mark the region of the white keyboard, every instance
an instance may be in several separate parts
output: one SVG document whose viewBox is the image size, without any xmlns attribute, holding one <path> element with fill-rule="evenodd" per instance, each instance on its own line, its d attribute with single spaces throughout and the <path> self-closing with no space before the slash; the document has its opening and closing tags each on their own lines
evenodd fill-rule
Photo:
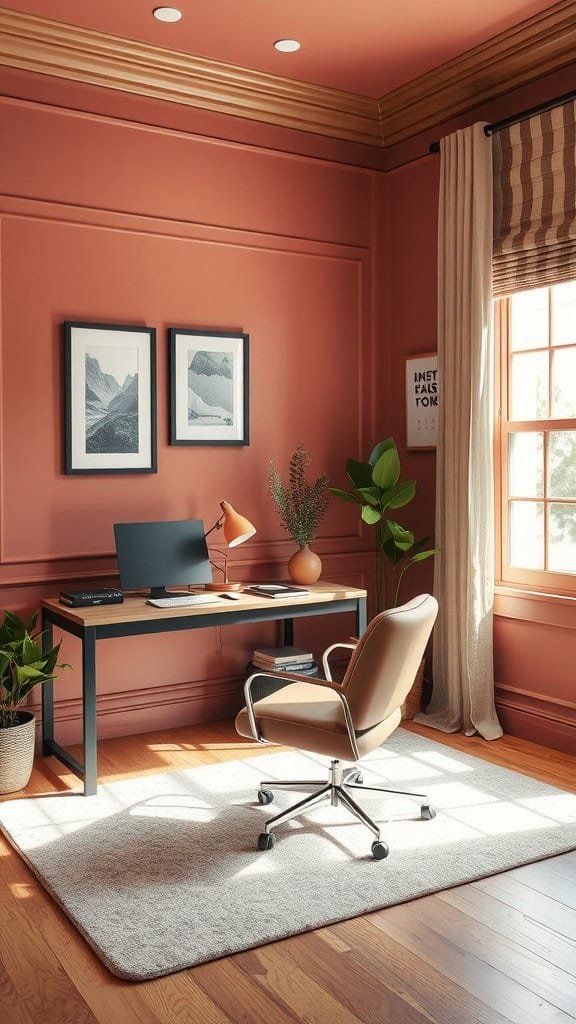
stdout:
<svg viewBox="0 0 576 1024">
<path fill-rule="evenodd" d="M 223 599 L 217 595 L 201 593 L 199 594 L 194 594 L 164 598 L 149 598 L 146 603 L 159 608 L 173 608 L 202 605 L 223 603 Z"/>
</svg>

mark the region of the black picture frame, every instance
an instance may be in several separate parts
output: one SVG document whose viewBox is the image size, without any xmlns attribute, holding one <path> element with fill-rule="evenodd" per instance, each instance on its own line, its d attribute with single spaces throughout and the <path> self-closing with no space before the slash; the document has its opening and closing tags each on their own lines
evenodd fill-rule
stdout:
<svg viewBox="0 0 576 1024">
<path fill-rule="evenodd" d="M 157 473 L 156 342 L 156 329 L 147 326 L 66 320 L 63 324 L 64 357 L 65 471 L 67 475 L 92 474 Z"/>
<path fill-rule="evenodd" d="M 249 335 L 243 332 L 169 327 L 168 332 L 170 375 L 170 445 L 233 446 L 249 446 Z M 193 361 L 199 365 L 193 379 L 198 383 L 198 377 L 207 376 L 206 385 L 201 394 L 190 388 Z"/>
</svg>

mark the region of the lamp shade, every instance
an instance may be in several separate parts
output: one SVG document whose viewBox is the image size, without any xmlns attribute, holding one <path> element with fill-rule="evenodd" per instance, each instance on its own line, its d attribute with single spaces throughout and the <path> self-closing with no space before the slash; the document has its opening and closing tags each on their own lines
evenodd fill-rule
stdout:
<svg viewBox="0 0 576 1024">
<path fill-rule="evenodd" d="M 221 506 L 223 514 L 223 533 L 228 547 L 234 547 L 240 545 L 251 537 L 256 533 L 256 529 L 252 523 L 246 518 L 240 514 L 226 501 L 221 501 Z"/>
</svg>

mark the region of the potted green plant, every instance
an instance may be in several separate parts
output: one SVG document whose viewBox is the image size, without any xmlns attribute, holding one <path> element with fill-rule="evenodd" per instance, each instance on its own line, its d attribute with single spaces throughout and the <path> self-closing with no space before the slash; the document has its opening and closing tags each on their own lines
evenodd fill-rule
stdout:
<svg viewBox="0 0 576 1024">
<path fill-rule="evenodd" d="M 437 554 L 438 548 L 424 548 L 430 538 L 415 539 L 414 533 L 390 517 L 390 513 L 406 506 L 413 500 L 416 490 L 416 480 L 400 480 L 401 467 L 397 447 L 393 438 L 389 437 L 376 445 L 366 463 L 351 459 L 347 459 L 347 474 L 353 486 L 349 491 L 334 487 L 330 488 L 331 492 L 344 500 L 358 504 L 362 520 L 376 529 L 376 608 L 378 612 L 390 607 L 395 607 L 399 604 L 401 586 L 405 573 L 413 566 Z M 406 704 L 411 708 L 402 717 L 413 717 L 420 705 L 424 666 L 423 662 Z"/>
<path fill-rule="evenodd" d="M 311 460 L 311 456 L 303 445 L 298 445 L 289 461 L 288 484 L 284 483 L 277 468 L 271 462 L 269 470 L 269 488 L 278 510 L 283 526 L 300 549 L 292 555 L 288 563 L 288 573 L 294 583 L 306 585 L 316 582 L 320 577 L 322 567 L 320 557 L 308 547 L 314 540 L 320 524 L 326 512 L 330 499 L 327 476 L 323 475 L 310 483 L 306 478 L 306 472 Z"/>
<path fill-rule="evenodd" d="M 31 712 L 19 709 L 33 687 L 55 677 L 56 669 L 69 668 L 64 664 L 57 664 L 60 642 L 47 652 L 42 652 L 41 635 L 34 632 L 37 619 L 36 613 L 27 622 L 11 611 L 5 611 L 3 623 L 0 627 L 0 793 L 15 792 L 27 785 L 32 771 L 34 751 L 35 729 L 35 718 Z"/>
</svg>

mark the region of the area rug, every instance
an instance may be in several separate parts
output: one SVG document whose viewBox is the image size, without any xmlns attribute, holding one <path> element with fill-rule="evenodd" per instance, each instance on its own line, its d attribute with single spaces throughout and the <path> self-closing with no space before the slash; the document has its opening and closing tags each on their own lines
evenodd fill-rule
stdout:
<svg viewBox="0 0 576 1024">
<path fill-rule="evenodd" d="M 260 807 L 255 796 L 260 779 L 325 778 L 327 759 L 300 753 L 278 753 L 100 785 L 98 796 L 62 795 L 0 803 L 0 823 L 11 842 L 113 974 L 126 979 L 150 979 L 210 960 L 576 848 L 576 796 L 399 729 L 382 748 L 363 760 L 364 780 L 428 793 L 439 814 L 432 821 L 419 820 L 419 805 L 401 798 L 383 798 L 376 793 L 356 794 L 371 815 L 383 820 L 382 835 L 391 848 L 387 860 L 375 861 L 370 855 L 371 834 L 340 808 L 323 805 L 278 829 L 278 844 L 269 852 L 259 852 L 255 845 L 265 819 L 299 798 L 293 792 L 278 794 L 272 807 Z"/>
</svg>

